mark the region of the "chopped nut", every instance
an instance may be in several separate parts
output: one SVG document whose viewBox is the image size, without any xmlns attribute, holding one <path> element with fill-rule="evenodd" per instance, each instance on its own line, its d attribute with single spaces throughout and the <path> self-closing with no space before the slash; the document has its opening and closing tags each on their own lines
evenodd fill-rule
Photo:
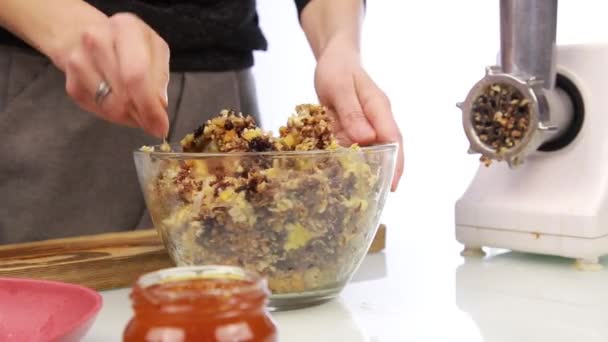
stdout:
<svg viewBox="0 0 608 342">
<path fill-rule="evenodd" d="M 171 147 L 166 140 L 164 140 L 160 147 L 160 150 L 163 152 L 170 152 L 172 150 Z"/>
<path fill-rule="evenodd" d="M 143 152 L 145 152 L 150 153 L 155 151 L 155 150 L 154 146 L 142 146 L 139 150 Z"/>
<path fill-rule="evenodd" d="M 484 164 L 484 166 L 488 167 L 492 164 L 492 160 L 489 158 L 485 156 L 481 156 L 483 157 L 480 157 L 480 161 Z"/>
</svg>

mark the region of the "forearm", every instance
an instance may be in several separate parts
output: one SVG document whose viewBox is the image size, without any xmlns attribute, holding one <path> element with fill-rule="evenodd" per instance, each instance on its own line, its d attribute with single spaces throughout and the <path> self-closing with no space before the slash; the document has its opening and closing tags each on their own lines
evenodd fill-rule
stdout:
<svg viewBox="0 0 608 342">
<path fill-rule="evenodd" d="M 64 68 L 65 51 L 69 51 L 70 47 L 76 43 L 87 26 L 103 21 L 108 18 L 102 13 L 82 0 L 0 0 L 0 25 L 9 30 L 48 57 L 60 68 Z"/>
<path fill-rule="evenodd" d="M 364 5 L 363 0 L 311 0 L 303 10 L 300 18 L 302 27 L 306 35 L 310 45 L 316 58 L 318 58 L 326 46 L 335 39 L 340 39 L 342 44 L 346 44 L 357 51 L 359 51 L 360 45 L 360 34 L 364 13 Z"/>
</svg>

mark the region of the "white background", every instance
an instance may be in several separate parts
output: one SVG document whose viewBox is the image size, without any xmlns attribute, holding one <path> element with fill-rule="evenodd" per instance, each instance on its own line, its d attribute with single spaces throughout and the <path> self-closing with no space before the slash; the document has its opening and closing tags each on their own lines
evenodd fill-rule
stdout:
<svg viewBox="0 0 608 342">
<path fill-rule="evenodd" d="M 416 194 L 419 206 L 415 209 L 431 214 L 434 206 L 430 203 L 438 193 L 455 200 L 465 188 L 477 167 L 476 157 L 466 155 L 467 143 L 461 128 L 460 113 L 455 106 L 456 102 L 463 100 L 470 88 L 483 74 L 485 66 L 493 63 L 499 46 L 498 0 L 479 0 L 461 1 L 439 0 L 416 1 L 400 0 L 368 0 L 367 12 L 364 26 L 362 53 L 367 70 L 391 99 L 393 110 L 405 139 L 406 162 L 405 177 L 399 192 L 399 197 L 407 196 L 408 191 Z M 317 100 L 313 85 L 314 59 L 298 23 L 293 0 L 259 0 L 258 8 L 262 27 L 269 42 L 269 51 L 256 54 L 255 72 L 261 109 L 265 128 L 274 130 L 285 121 L 295 104 Z M 566 44 L 608 41 L 608 2 L 599 0 L 580 1 L 562 0 L 559 4 L 557 44 Z M 451 227 L 441 227 L 442 233 L 450 234 Z"/>
</svg>

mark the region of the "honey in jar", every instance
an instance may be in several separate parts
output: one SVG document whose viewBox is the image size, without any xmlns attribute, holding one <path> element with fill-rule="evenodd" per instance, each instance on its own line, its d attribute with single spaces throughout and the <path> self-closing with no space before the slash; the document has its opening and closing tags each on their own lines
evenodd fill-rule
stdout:
<svg viewBox="0 0 608 342">
<path fill-rule="evenodd" d="M 124 330 L 123 342 L 277 342 L 277 329 L 266 308 L 269 292 L 266 281 L 257 275 L 237 267 L 221 266 L 194 266 L 172 268 L 146 274 L 139 278 L 132 290 L 131 298 L 135 315 Z"/>
</svg>

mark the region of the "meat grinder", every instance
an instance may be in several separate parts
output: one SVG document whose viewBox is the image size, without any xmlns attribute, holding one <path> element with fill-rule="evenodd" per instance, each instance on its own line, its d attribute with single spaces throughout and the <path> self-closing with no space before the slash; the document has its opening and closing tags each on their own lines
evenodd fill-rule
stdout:
<svg viewBox="0 0 608 342">
<path fill-rule="evenodd" d="M 480 154 L 483 161 L 465 192 L 455 204 L 455 231 L 457 240 L 464 245 L 463 256 L 483 254 L 482 246 L 573 258 L 579 267 L 587 270 L 600 268 L 599 257 L 608 253 L 608 92 L 608 45 L 556 45 L 557 0 L 500 0 L 500 49 L 497 66 L 486 67 L 485 76 L 471 88 L 465 100 L 457 105 L 462 111 L 464 130 L 470 144 L 469 153 Z"/>
</svg>

